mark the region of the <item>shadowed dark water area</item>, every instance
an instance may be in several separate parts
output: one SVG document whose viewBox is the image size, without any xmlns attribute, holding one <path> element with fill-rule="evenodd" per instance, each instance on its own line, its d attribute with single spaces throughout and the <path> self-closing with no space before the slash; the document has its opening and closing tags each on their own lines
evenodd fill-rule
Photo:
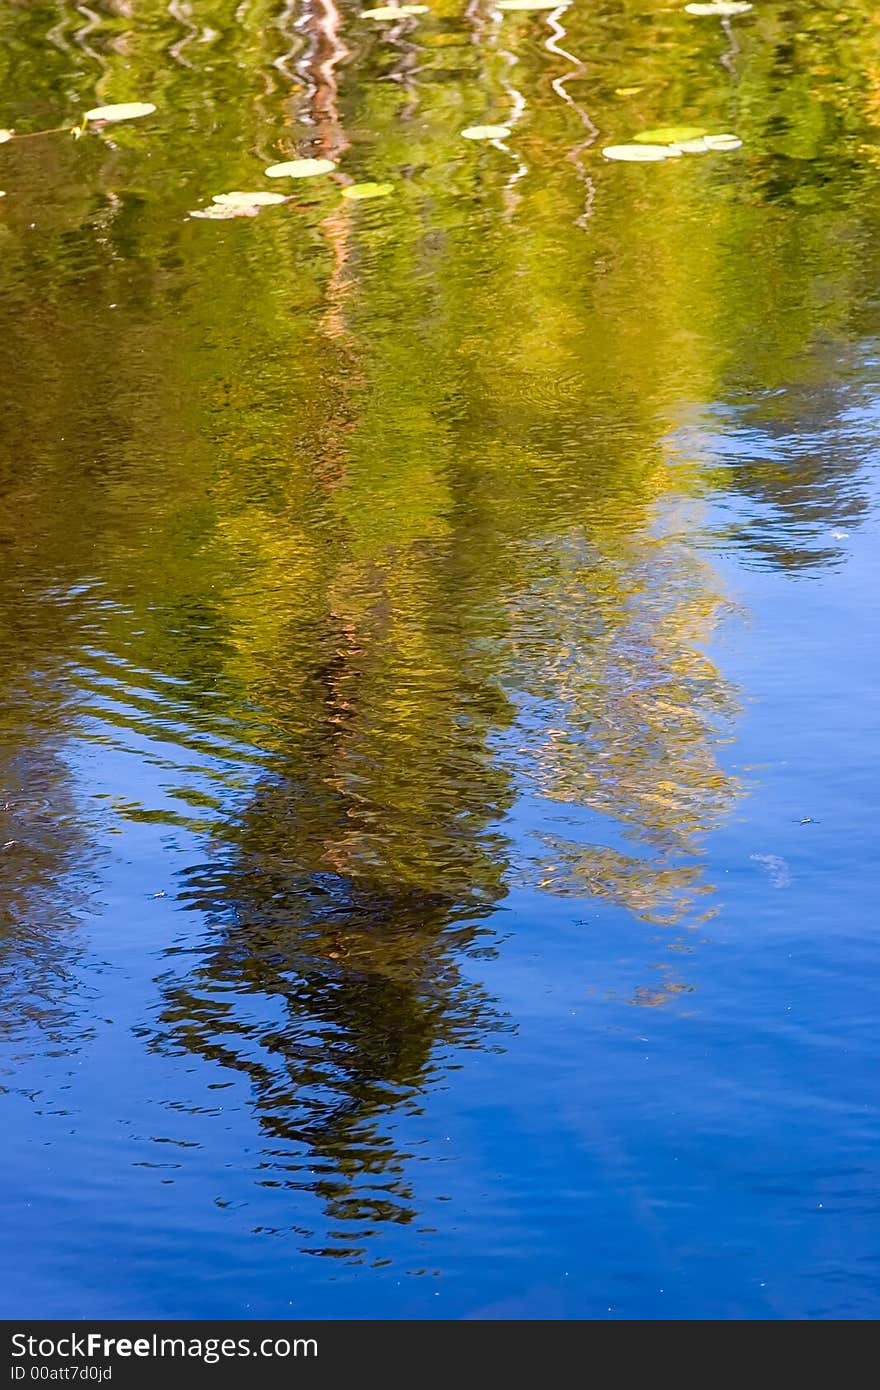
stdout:
<svg viewBox="0 0 880 1390">
<path fill-rule="evenodd" d="M 677 5 L 588 3 L 530 14 L 434 0 L 430 13 L 388 25 L 326 0 L 235 5 L 209 0 L 2 4 L 0 20 L 0 206 L 0 1079 L 3 1107 L 0 1312 L 6 1316 L 463 1318 L 872 1318 L 880 1315 L 880 948 L 876 936 L 880 654 L 875 588 L 880 410 L 880 29 L 870 6 L 760 4 L 736 20 L 692 17 Z M 600 151 L 663 124 L 735 132 L 743 148 L 642 165 L 609 162 Z M 228 222 L 191 219 L 216 193 L 279 189 L 292 200 Z M 69 134 L 90 106 L 154 102 L 150 117 Z M 268 181 L 267 164 L 329 156 L 334 175 Z M 392 183 L 390 196 L 357 202 L 340 196 L 351 180 Z M 464 127 L 506 122 L 501 145 L 461 139 Z"/>
</svg>

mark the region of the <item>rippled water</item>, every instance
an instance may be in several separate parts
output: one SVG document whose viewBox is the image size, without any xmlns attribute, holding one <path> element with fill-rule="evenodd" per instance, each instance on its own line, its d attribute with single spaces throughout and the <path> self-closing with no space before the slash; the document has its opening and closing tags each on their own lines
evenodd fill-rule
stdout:
<svg viewBox="0 0 880 1390">
<path fill-rule="evenodd" d="M 877 877 L 878 739 L 876 599 L 880 297 L 880 35 L 870 6 L 760 4 L 736 21 L 692 18 L 678 5 L 591 3 L 506 17 L 480 0 L 436 0 L 420 18 L 384 25 L 330 1 L 116 0 L 91 6 L 36 0 L 0 10 L 0 177 L 0 648 L 3 656 L 0 1077 L 3 1085 L 2 1310 L 7 1316 L 872 1318 L 880 1313 Z M 223 223 L 189 218 L 218 192 L 267 187 L 266 164 L 314 154 L 338 161 L 339 174 L 290 185 L 291 203 Z M 737 133 L 742 150 L 641 166 L 604 161 L 602 147 L 669 122 Z M 153 117 L 70 136 L 87 107 L 136 100 L 156 103 Z M 358 204 L 339 198 L 349 180 L 392 182 L 392 196 Z M 499 146 L 461 140 L 463 127 L 505 120 L 513 131 Z"/>
</svg>

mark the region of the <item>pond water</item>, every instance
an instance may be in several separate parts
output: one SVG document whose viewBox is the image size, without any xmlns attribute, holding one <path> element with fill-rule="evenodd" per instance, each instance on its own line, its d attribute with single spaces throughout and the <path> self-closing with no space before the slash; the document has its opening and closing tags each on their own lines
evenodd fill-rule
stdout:
<svg viewBox="0 0 880 1390">
<path fill-rule="evenodd" d="M 731 18 L 643 0 L 577 0 L 567 9 L 503 12 L 486 0 L 431 0 L 428 12 L 384 22 L 328 0 L 28 0 L 0 9 L 0 243 L 0 766 L 0 1077 L 3 1089 L 1 1310 L 7 1317 L 862 1318 L 880 1315 L 878 817 L 880 648 L 874 596 L 880 430 L 880 29 L 868 3 L 764 4 Z M 665 126 L 736 135 L 742 146 L 615 163 L 602 150 Z M 254 216 L 192 217 L 235 190 L 283 193 Z M 134 101 L 157 109 L 132 121 L 81 124 L 87 109 Z M 334 162 L 322 176 L 267 178 L 269 165 L 306 158 Z M 342 196 L 360 183 L 389 185 L 372 198 Z M 481 125 L 507 126 L 494 140 L 461 137 Z"/>
</svg>

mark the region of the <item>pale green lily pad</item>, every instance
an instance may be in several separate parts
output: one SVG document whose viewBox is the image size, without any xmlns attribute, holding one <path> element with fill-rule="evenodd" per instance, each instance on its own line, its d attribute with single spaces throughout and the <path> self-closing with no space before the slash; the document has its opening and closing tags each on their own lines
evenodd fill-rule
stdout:
<svg viewBox="0 0 880 1390">
<path fill-rule="evenodd" d="M 669 146 L 645 144 L 624 144 L 603 148 L 602 153 L 606 159 L 630 162 L 654 162 L 661 161 L 673 156 L 674 152 Z"/>
<path fill-rule="evenodd" d="M 687 141 L 696 140 L 706 135 L 706 128 L 691 126 L 670 126 L 647 130 L 636 134 L 633 138 L 635 142 L 654 145 L 681 144 Z"/>
<path fill-rule="evenodd" d="M 278 193 L 259 191 L 250 192 L 234 191 L 229 193 L 214 196 L 212 203 L 232 207 L 258 207 L 275 205 L 287 202 L 287 196 Z"/>
<path fill-rule="evenodd" d="M 734 134 L 724 134 L 715 135 L 707 134 L 700 137 L 670 141 L 667 147 L 668 151 L 673 154 L 698 154 L 731 151 L 741 148 L 742 140 Z"/>
<path fill-rule="evenodd" d="M 675 142 L 671 142 L 668 148 L 673 152 L 679 154 L 698 154 L 710 152 L 710 147 L 704 138 L 697 138 Z"/>
<path fill-rule="evenodd" d="M 272 165 L 265 170 L 265 174 L 269 177 L 276 178 L 280 177 L 303 178 L 318 176 L 332 172 L 336 167 L 335 162 L 329 159 L 315 158 L 306 158 Z"/>
<path fill-rule="evenodd" d="M 474 141 L 503 139 L 510 135 L 511 127 L 504 125 L 487 125 L 470 127 L 461 131 L 462 137 Z"/>
<path fill-rule="evenodd" d="M 354 200 L 367 199 L 388 196 L 394 191 L 394 185 L 390 183 L 364 182 L 343 187 L 341 191 L 343 197 Z"/>
<path fill-rule="evenodd" d="M 215 203 L 205 208 L 193 210 L 188 213 L 191 218 L 202 220 L 228 220 L 240 217 L 256 217 L 260 210 L 257 206 L 225 205 Z"/>
<path fill-rule="evenodd" d="M 384 21 L 393 20 L 397 18 L 417 15 L 429 12 L 429 7 L 424 5 L 402 5 L 400 6 L 382 6 L 362 11 L 360 17 L 364 19 L 372 19 Z"/>
<path fill-rule="evenodd" d="M 156 106 L 151 103 L 125 103 L 105 106 L 91 109 L 85 113 L 85 119 L 94 122 L 115 122 L 144 117 L 156 111 Z"/>
<path fill-rule="evenodd" d="M 746 0 L 707 0 L 707 3 L 689 3 L 685 5 L 685 11 L 692 15 L 704 17 L 731 17 L 751 11 L 754 6 Z"/>
<path fill-rule="evenodd" d="M 503 11 L 536 11 L 557 9 L 567 4 L 570 0 L 498 0 L 497 8 Z"/>
<path fill-rule="evenodd" d="M 743 143 L 741 139 L 733 134 L 724 133 L 715 135 L 706 135 L 704 138 L 704 143 L 710 151 L 722 152 L 723 151 L 733 151 L 741 148 Z"/>
</svg>

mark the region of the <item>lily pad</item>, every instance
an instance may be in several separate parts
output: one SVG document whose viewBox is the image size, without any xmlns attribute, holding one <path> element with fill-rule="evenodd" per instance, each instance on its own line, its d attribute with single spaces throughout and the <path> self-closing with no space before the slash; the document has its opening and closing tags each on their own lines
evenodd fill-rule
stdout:
<svg viewBox="0 0 880 1390">
<path fill-rule="evenodd" d="M 692 126 L 671 126 L 646 130 L 635 135 L 633 139 L 638 143 L 661 145 L 677 144 L 701 138 L 706 134 L 705 128 Z"/>
<path fill-rule="evenodd" d="M 225 205 L 215 203 L 205 208 L 192 210 L 188 213 L 191 218 L 203 220 L 228 220 L 240 217 L 254 217 L 258 215 L 260 209 L 255 206 Z"/>
<path fill-rule="evenodd" d="M 684 6 L 685 10 L 688 14 L 704 17 L 731 17 L 745 13 L 753 9 L 753 5 L 745 0 L 707 0 L 707 3 L 689 3 Z"/>
<path fill-rule="evenodd" d="M 393 20 L 397 18 L 418 15 L 429 11 L 429 7 L 425 5 L 402 5 L 400 6 L 382 6 L 362 11 L 360 17 L 364 19 L 373 19 L 382 21 Z"/>
<path fill-rule="evenodd" d="M 602 153 L 606 159 L 630 162 L 654 162 L 664 160 L 672 156 L 674 152 L 667 146 L 663 145 L 640 144 L 624 144 L 603 148 Z"/>
<path fill-rule="evenodd" d="M 141 102 L 110 105 L 91 109 L 85 113 L 85 119 L 92 122 L 115 122 L 144 117 L 155 112 L 157 108 L 154 104 Z"/>
<path fill-rule="evenodd" d="M 461 133 L 462 137 L 474 141 L 503 139 L 510 135 L 511 127 L 504 125 L 487 125 L 483 126 L 475 126 L 464 129 Z"/>
<path fill-rule="evenodd" d="M 229 193 L 214 196 L 212 203 L 232 207 L 259 207 L 279 204 L 287 201 L 286 196 L 278 193 L 259 191 L 250 192 L 234 191 Z"/>
<path fill-rule="evenodd" d="M 274 178 L 282 177 L 299 178 L 314 177 L 332 172 L 336 167 L 335 162 L 329 159 L 313 158 L 306 158 L 272 165 L 265 170 L 266 176 Z"/>
<path fill-rule="evenodd" d="M 567 4 L 570 0 L 498 0 L 497 8 L 503 11 L 510 11 L 549 10 L 559 8 Z"/>
<path fill-rule="evenodd" d="M 733 134 L 724 133 L 715 135 L 705 135 L 704 142 L 707 148 L 711 151 L 733 151 L 742 147 L 743 142 L 740 138 Z"/>
<path fill-rule="evenodd" d="M 357 200 L 388 196 L 394 191 L 394 185 L 390 183 L 365 182 L 346 186 L 341 189 L 342 196 L 348 199 Z"/>
<path fill-rule="evenodd" d="M 697 154 L 710 152 L 710 147 L 707 143 L 705 138 L 699 138 L 670 142 L 669 148 L 674 152 L 680 154 Z"/>
</svg>

